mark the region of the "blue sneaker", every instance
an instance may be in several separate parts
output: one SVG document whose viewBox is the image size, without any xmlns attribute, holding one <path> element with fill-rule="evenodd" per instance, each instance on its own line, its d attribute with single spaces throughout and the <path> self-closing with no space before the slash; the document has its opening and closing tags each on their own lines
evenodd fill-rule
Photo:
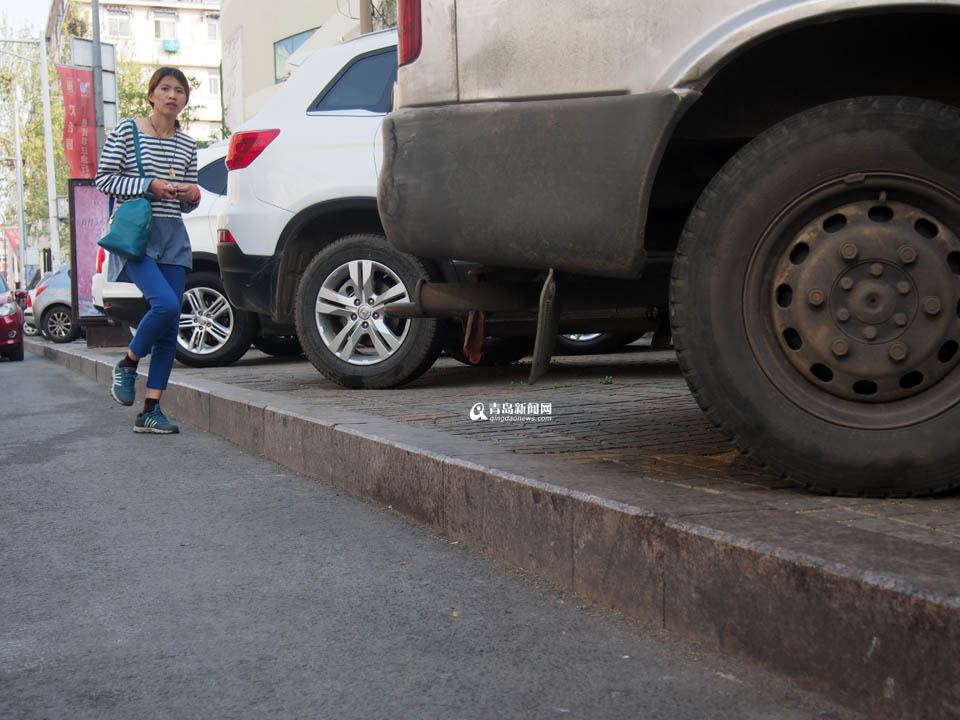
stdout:
<svg viewBox="0 0 960 720">
<path fill-rule="evenodd" d="M 179 433 L 179 427 L 168 420 L 161 411 L 158 404 L 154 410 L 148 413 L 138 413 L 135 421 L 134 432 L 143 433 L 172 434 Z"/>
<path fill-rule="evenodd" d="M 125 406 L 129 406 L 133 404 L 135 399 L 135 386 L 137 374 L 135 369 L 121 367 L 119 363 L 115 366 L 113 373 L 113 383 L 111 389 L 111 395 L 116 402 Z"/>
</svg>

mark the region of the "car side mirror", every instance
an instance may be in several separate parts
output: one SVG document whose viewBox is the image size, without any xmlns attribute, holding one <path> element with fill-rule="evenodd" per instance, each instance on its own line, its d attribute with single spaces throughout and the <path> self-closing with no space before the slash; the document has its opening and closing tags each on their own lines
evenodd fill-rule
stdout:
<svg viewBox="0 0 960 720">
<path fill-rule="evenodd" d="M 17 301 L 24 300 L 28 296 L 29 292 L 18 288 L 15 292 L 15 297 Z"/>
</svg>

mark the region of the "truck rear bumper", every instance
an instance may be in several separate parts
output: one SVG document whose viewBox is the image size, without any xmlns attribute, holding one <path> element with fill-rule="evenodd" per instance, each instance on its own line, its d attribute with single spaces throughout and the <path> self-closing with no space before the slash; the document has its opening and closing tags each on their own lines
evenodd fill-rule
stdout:
<svg viewBox="0 0 960 720">
<path fill-rule="evenodd" d="M 643 235 L 648 197 L 669 133 L 694 96 L 665 91 L 641 95 L 622 95 L 405 108 L 389 115 L 384 122 L 384 164 L 379 178 L 378 201 L 380 215 L 389 240 L 400 250 L 422 257 L 453 258 L 504 267 L 554 268 L 577 273 L 616 277 L 638 277 L 646 264 Z"/>
</svg>

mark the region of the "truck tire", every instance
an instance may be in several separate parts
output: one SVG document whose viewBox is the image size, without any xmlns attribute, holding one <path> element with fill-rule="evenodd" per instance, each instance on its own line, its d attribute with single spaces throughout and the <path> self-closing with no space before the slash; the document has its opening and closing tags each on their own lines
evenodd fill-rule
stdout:
<svg viewBox="0 0 960 720">
<path fill-rule="evenodd" d="M 790 118 L 755 138 L 727 163 L 706 188 L 688 220 L 673 265 L 670 309 L 680 368 L 700 406 L 743 452 L 797 483 L 826 493 L 872 496 L 916 496 L 960 486 L 960 114 L 957 108 L 924 100 L 900 97 L 864 97 L 823 105 Z"/>
<path fill-rule="evenodd" d="M 176 353 L 176 358 L 184 364 L 193 367 L 211 367 L 228 365 L 236 361 L 248 351 L 257 329 L 257 322 L 253 313 L 234 308 L 227 298 L 221 279 L 217 273 L 207 271 L 191 272 L 186 279 Z"/>
<path fill-rule="evenodd" d="M 295 311 L 297 334 L 308 358 L 321 373 L 334 382 L 348 388 L 378 389 L 396 387 L 412 381 L 429 369 L 440 353 L 444 338 L 442 323 L 436 319 L 413 319 L 387 318 L 382 315 L 383 305 L 392 302 L 409 302 L 419 280 L 432 280 L 425 266 L 415 257 L 401 253 L 390 246 L 382 235 L 358 234 L 339 239 L 319 252 L 304 271 L 298 286 Z"/>
</svg>

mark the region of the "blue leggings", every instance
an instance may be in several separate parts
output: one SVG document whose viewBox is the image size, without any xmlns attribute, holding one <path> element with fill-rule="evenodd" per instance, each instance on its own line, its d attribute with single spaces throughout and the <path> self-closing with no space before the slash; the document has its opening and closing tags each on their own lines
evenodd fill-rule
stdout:
<svg viewBox="0 0 960 720">
<path fill-rule="evenodd" d="M 150 389 L 165 390 L 174 362 L 187 267 L 178 265 L 158 264 L 154 258 L 146 257 L 141 261 L 127 260 L 122 272 L 135 283 L 149 303 L 151 308 L 142 319 L 134 337 L 129 346 L 130 351 L 139 358 L 152 354 L 146 387 Z"/>
</svg>

